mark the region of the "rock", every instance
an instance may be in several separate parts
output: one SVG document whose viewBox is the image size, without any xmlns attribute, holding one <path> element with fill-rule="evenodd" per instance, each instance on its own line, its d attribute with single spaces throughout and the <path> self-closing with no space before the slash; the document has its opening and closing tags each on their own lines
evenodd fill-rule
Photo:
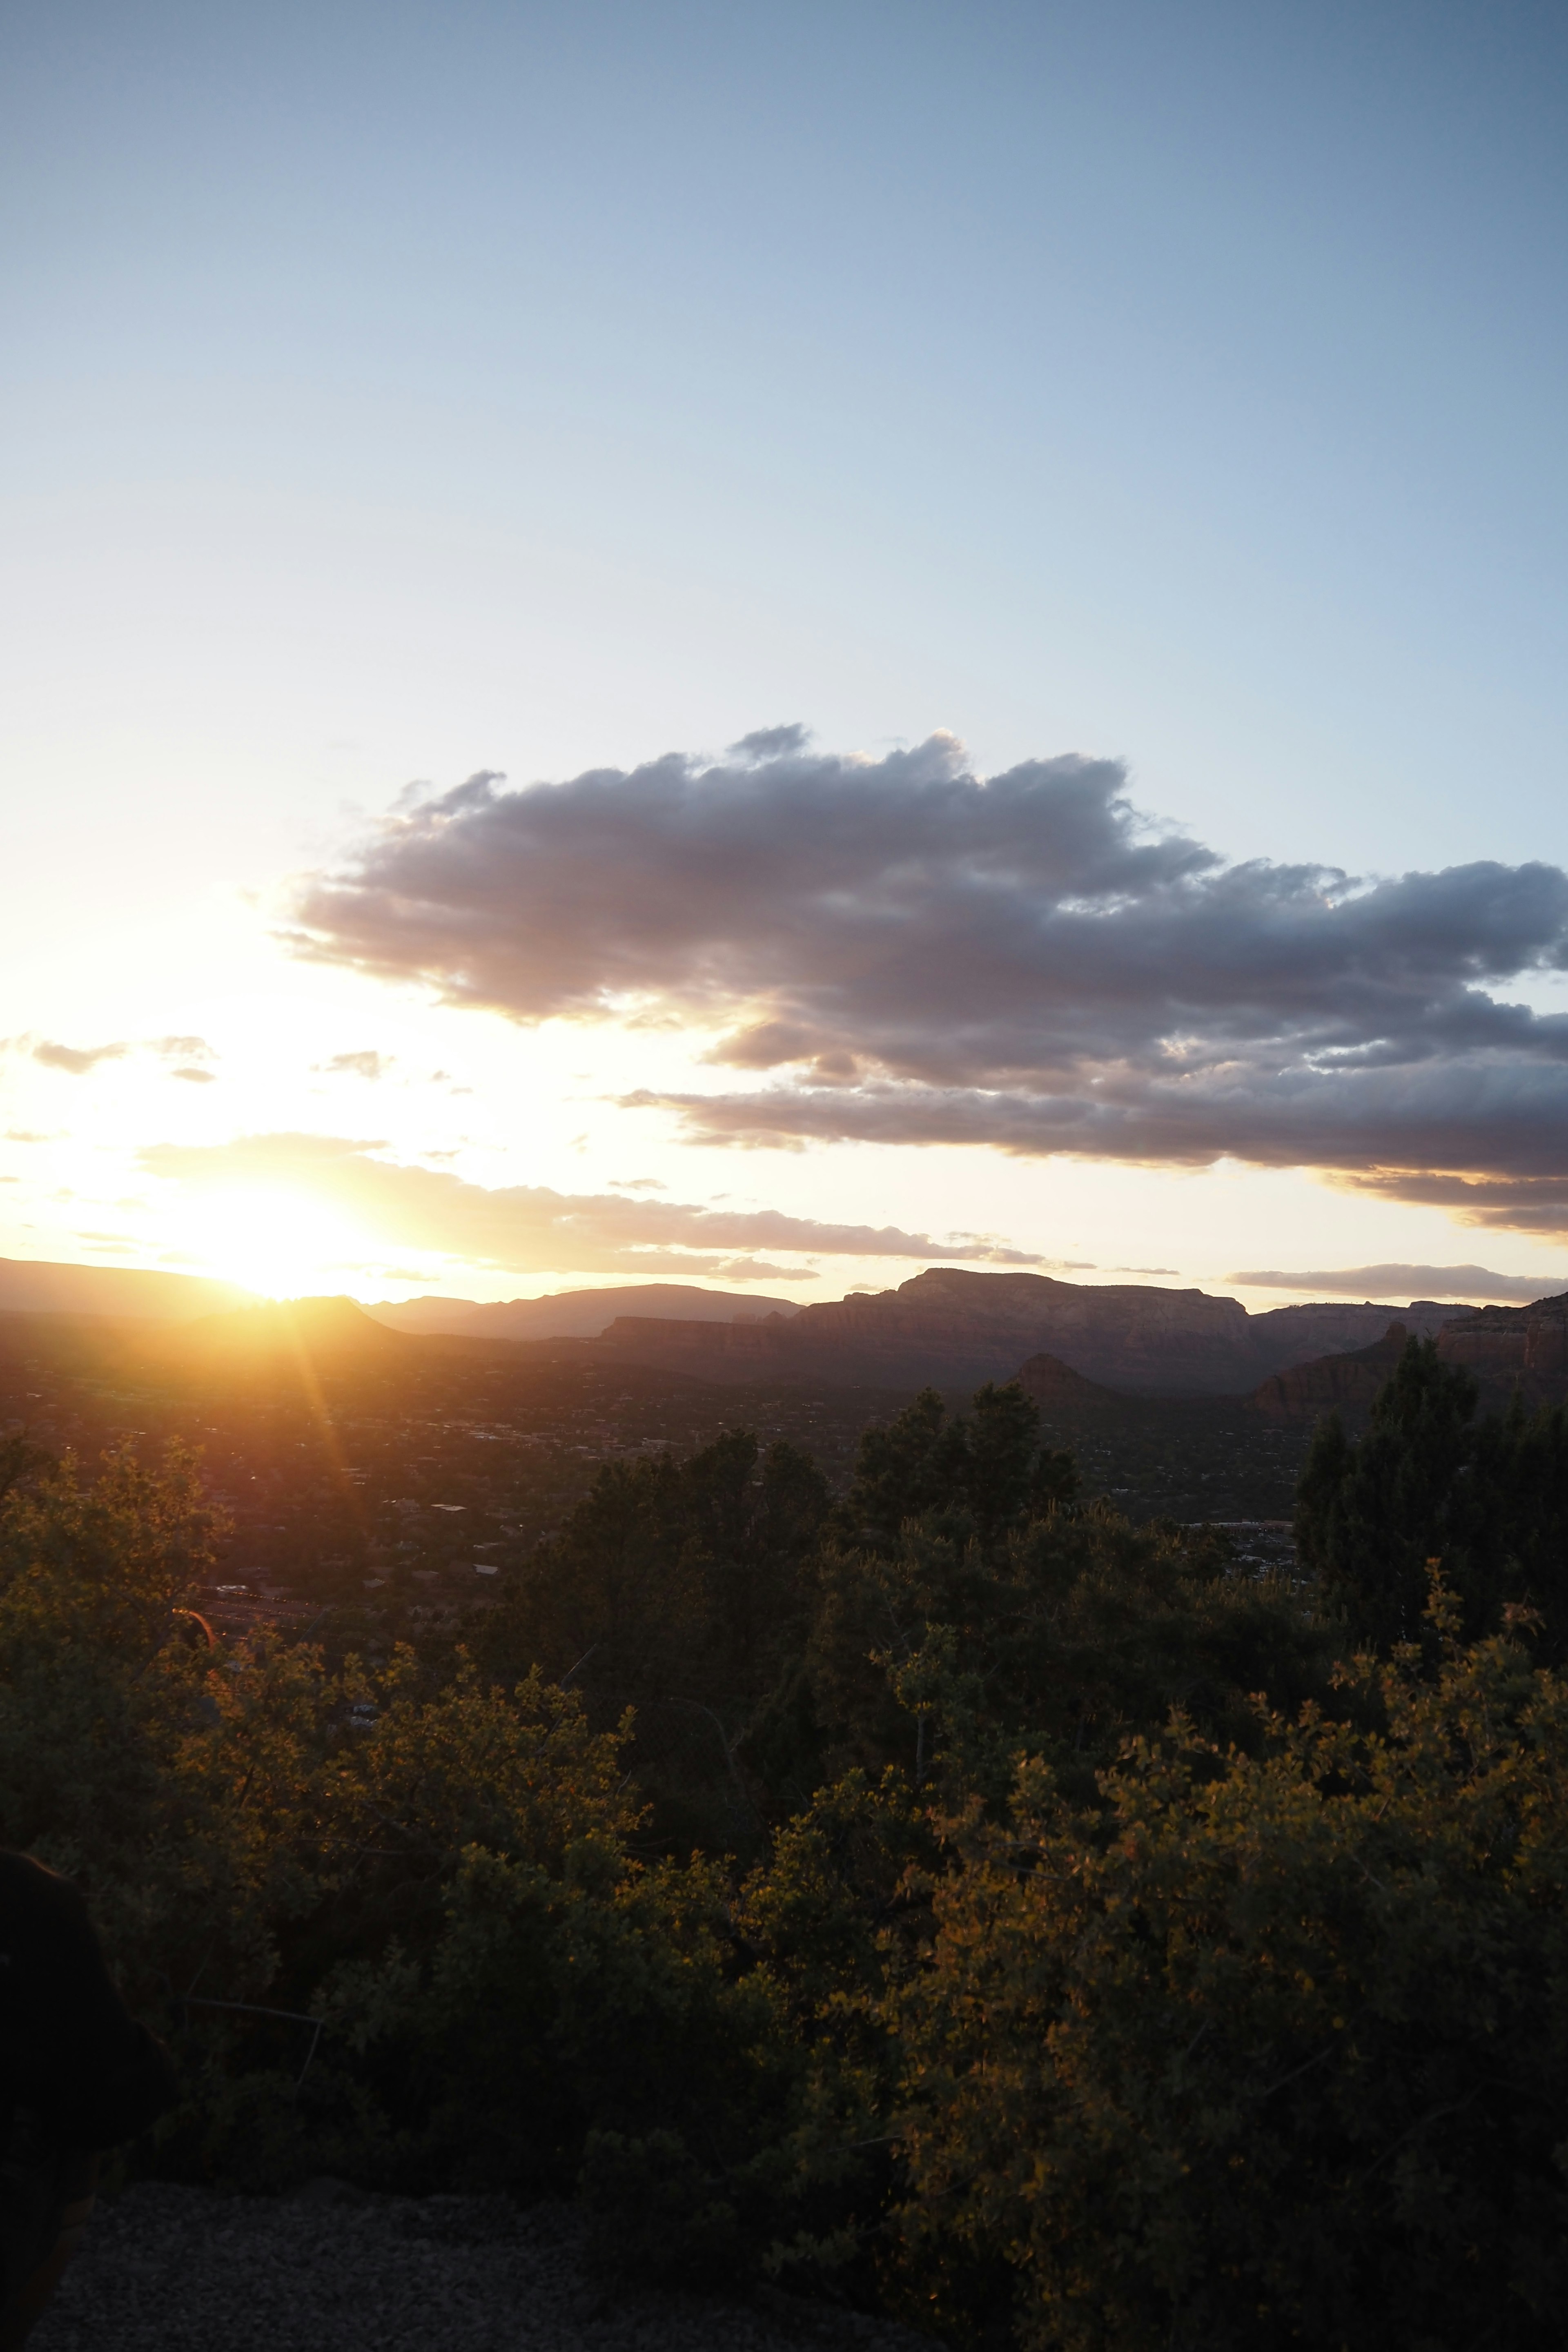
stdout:
<svg viewBox="0 0 1568 2352">
<path fill-rule="evenodd" d="M 1487 1307 L 1446 1324 L 1438 1338 L 1438 1351 L 1444 1361 L 1465 1366 L 1475 1374 L 1489 1402 L 1497 1402 L 1517 1390 L 1528 1403 L 1556 1402 L 1568 1399 L 1568 1292 L 1518 1307 Z"/>
<path fill-rule="evenodd" d="M 1050 1352 L 1039 1352 L 1028 1359 L 1014 1376 L 1039 1407 L 1043 1422 L 1048 1426 L 1061 1420 L 1084 1427 L 1101 1425 L 1109 1428 L 1121 1427 L 1127 1418 L 1129 1399 L 1084 1377 Z"/>
<path fill-rule="evenodd" d="M 1365 1418 L 1378 1392 L 1393 1374 L 1411 1335 L 1405 1322 L 1396 1319 L 1389 1324 L 1384 1336 L 1369 1347 L 1329 1355 L 1286 1370 L 1263 1381 L 1249 1402 L 1267 1420 L 1293 1423 L 1313 1422 L 1331 1412 L 1338 1412 L 1348 1423 L 1358 1423 Z"/>
</svg>

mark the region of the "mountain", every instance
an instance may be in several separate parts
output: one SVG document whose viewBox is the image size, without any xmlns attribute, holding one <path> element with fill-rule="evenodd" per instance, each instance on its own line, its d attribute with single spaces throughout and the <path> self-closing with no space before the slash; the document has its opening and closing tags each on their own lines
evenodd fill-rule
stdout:
<svg viewBox="0 0 1568 2352">
<path fill-rule="evenodd" d="M 392 1329 L 418 1334 L 447 1334 L 508 1339 L 598 1337 L 617 1316 L 654 1317 L 702 1324 L 752 1319 L 773 1313 L 786 1319 L 799 1311 L 793 1302 L 676 1284 L 650 1284 L 575 1291 L 487 1304 L 455 1298 L 424 1297 L 399 1304 L 373 1302 L 365 1311 Z"/>
<path fill-rule="evenodd" d="M 1125 1425 L 1130 1413 L 1135 1410 L 1134 1400 L 1085 1378 L 1053 1354 L 1042 1351 L 1028 1359 L 1013 1377 L 1039 1407 L 1043 1425 L 1049 1431 L 1064 1425 L 1076 1431 L 1091 1428 L 1118 1429 Z"/>
<path fill-rule="evenodd" d="M 1397 1316 L 1410 1336 L 1434 1337 L 1446 1324 L 1470 1312 L 1463 1304 L 1421 1300 L 1401 1307 L 1374 1303 L 1317 1302 L 1268 1310 L 1249 1318 L 1249 1328 L 1258 1345 L 1277 1370 L 1322 1355 L 1361 1349 L 1378 1343 L 1385 1332 L 1390 1316 Z"/>
<path fill-rule="evenodd" d="M 311 1366 L 353 1359 L 384 1362 L 405 1358 L 411 1351 L 408 1338 L 386 1329 L 350 1297 L 336 1297 L 260 1302 L 152 1335 L 140 1343 L 140 1353 L 149 1361 L 178 1367 L 183 1371 L 297 1364 L 307 1371 Z"/>
<path fill-rule="evenodd" d="M 234 1284 L 170 1272 L 117 1267 L 0 1259 L 0 1312 L 46 1312 L 174 1321 L 192 1319 L 251 1303 L 255 1295 Z"/>
<path fill-rule="evenodd" d="M 1492 1403 L 1519 1389 L 1527 1402 L 1557 1402 L 1568 1398 L 1568 1292 L 1520 1307 L 1489 1307 L 1467 1314 L 1447 1324 L 1438 1338 L 1439 1355 L 1447 1361 L 1466 1366 L 1473 1371 L 1481 1386 L 1484 1402 Z"/>
<path fill-rule="evenodd" d="M 1087 1379 L 1126 1393 L 1163 1396 L 1244 1394 L 1269 1373 L 1336 1347 L 1357 1346 L 1380 1336 L 1396 1313 L 1425 1332 L 1468 1310 L 1426 1301 L 1408 1308 L 1333 1304 L 1273 1309 L 1254 1318 L 1235 1299 L 1148 1286 L 1082 1286 L 1043 1276 L 932 1268 L 889 1291 L 803 1307 L 791 1318 L 719 1325 L 623 1315 L 611 1324 L 598 1346 L 620 1360 L 658 1365 L 717 1381 L 801 1380 L 832 1384 L 958 1388 L 1011 1377 L 1022 1360 L 1046 1351 Z"/>
<path fill-rule="evenodd" d="M 1249 1402 L 1266 1419 L 1284 1423 L 1313 1423 L 1329 1412 L 1338 1412 L 1348 1423 L 1363 1421 L 1380 1390 L 1392 1376 L 1412 1334 L 1405 1322 L 1397 1319 L 1390 1323 L 1383 1336 L 1368 1347 L 1331 1354 L 1285 1369 L 1264 1381 Z"/>
</svg>

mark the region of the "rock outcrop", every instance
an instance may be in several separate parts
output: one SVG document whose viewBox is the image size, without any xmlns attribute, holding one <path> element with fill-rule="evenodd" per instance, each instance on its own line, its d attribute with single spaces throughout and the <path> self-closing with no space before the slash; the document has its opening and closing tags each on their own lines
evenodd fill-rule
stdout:
<svg viewBox="0 0 1568 2352">
<path fill-rule="evenodd" d="M 1380 1337 L 1398 1307 L 1334 1304 L 1275 1309 L 1253 1318 L 1238 1301 L 1192 1290 L 1127 1285 L 1079 1285 L 1042 1276 L 939 1268 L 927 1270 L 894 1290 L 805 1307 L 792 1318 L 719 1326 L 647 1318 L 617 1318 L 597 1345 L 616 1359 L 675 1369 L 720 1381 L 804 1381 L 849 1386 L 962 1388 L 1011 1377 L 1022 1361 L 1046 1351 L 1087 1379 L 1125 1393 L 1163 1396 L 1246 1394 L 1265 1375 L 1335 1346 L 1354 1346 Z M 1425 1330 L 1466 1309 L 1423 1302 L 1405 1316 Z"/>
<path fill-rule="evenodd" d="M 1470 1370 L 1479 1382 L 1483 1408 L 1497 1409 L 1518 1392 L 1527 1404 L 1568 1401 L 1568 1293 L 1521 1307 L 1492 1307 L 1447 1315 L 1436 1334 L 1440 1360 Z M 1266 1418 L 1282 1422 L 1311 1421 L 1333 1410 L 1352 1423 L 1363 1422 L 1379 1390 L 1393 1372 L 1410 1336 L 1425 1336 L 1411 1317 L 1392 1321 L 1383 1338 L 1369 1347 L 1331 1354 L 1283 1370 L 1260 1384 L 1251 1402 Z"/>
<path fill-rule="evenodd" d="M 1331 1412 L 1338 1412 L 1349 1424 L 1363 1422 L 1377 1394 L 1394 1372 L 1411 1334 L 1405 1321 L 1390 1322 L 1384 1336 L 1369 1347 L 1328 1355 L 1285 1370 L 1263 1381 L 1249 1402 L 1266 1419 L 1285 1423 L 1312 1423 Z"/>
<path fill-rule="evenodd" d="M 1115 1428 L 1123 1425 L 1131 1402 L 1126 1396 L 1085 1378 L 1050 1352 L 1039 1352 L 1026 1361 L 1014 1376 L 1040 1409 L 1043 1423 L 1048 1428 L 1063 1422 L 1079 1426 Z"/>
<path fill-rule="evenodd" d="M 1276 1371 L 1331 1354 L 1360 1350 L 1381 1342 L 1391 1318 L 1396 1316 L 1409 1335 L 1424 1338 L 1435 1337 L 1447 1323 L 1472 1311 L 1462 1304 L 1421 1300 L 1405 1306 L 1345 1301 L 1314 1302 L 1264 1311 L 1250 1318 L 1250 1328 L 1261 1357 L 1268 1360 L 1259 1368 Z"/>
<path fill-rule="evenodd" d="M 1528 1403 L 1568 1400 L 1568 1292 L 1520 1307 L 1488 1307 L 1465 1315 L 1446 1325 L 1438 1337 L 1439 1356 L 1446 1361 L 1465 1366 L 1474 1373 L 1489 1402 L 1518 1390 Z"/>
</svg>

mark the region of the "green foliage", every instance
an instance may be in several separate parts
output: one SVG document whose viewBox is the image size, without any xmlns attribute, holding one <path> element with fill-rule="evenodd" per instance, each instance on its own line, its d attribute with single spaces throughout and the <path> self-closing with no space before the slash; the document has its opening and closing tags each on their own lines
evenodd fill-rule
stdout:
<svg viewBox="0 0 1568 2352">
<path fill-rule="evenodd" d="M 1076 1499 L 1079 1478 L 1071 1455 L 1038 1446 L 1039 1410 L 1017 1383 L 986 1383 L 974 1394 L 973 1419 L 948 1419 L 940 1393 L 929 1388 L 889 1423 L 867 1430 L 860 1442 L 854 1481 L 833 1516 L 833 1530 L 841 1545 L 885 1552 L 896 1549 L 905 1523 L 920 1517 L 961 1543 L 973 1537 L 988 1549 L 1012 1530 Z"/>
<path fill-rule="evenodd" d="M 1159 1524 L 1135 1529 L 1106 1506 L 1053 1509 L 989 1547 L 943 1532 L 941 1517 L 905 1520 L 896 1542 L 879 1551 L 825 1548 L 810 1570 L 814 1612 L 804 1654 L 747 1738 L 745 1759 L 782 1803 L 798 1808 L 820 1783 L 852 1767 L 900 1767 L 929 1797 L 971 1789 L 1000 1801 L 1021 1743 L 1040 1747 L 1075 1786 L 1090 1790 L 1093 1771 L 1131 1731 L 1157 1727 L 1177 1705 L 1211 1730 L 1245 1742 L 1256 1737 L 1247 1695 L 1267 1688 L 1285 1706 L 1327 1689 L 1333 1639 L 1305 1601 L 1282 1583 L 1237 1577 L 1224 1538 Z"/>
<path fill-rule="evenodd" d="M 1307 1710 L 1295 1725 L 1275 1718 L 1264 1754 L 1218 1753 L 1176 1718 L 1167 1735 L 1131 1741 L 1089 1811 L 1067 1802 L 1041 1764 L 1024 1768 L 1005 1823 L 954 1823 L 958 1869 L 938 1885 L 931 1961 L 896 1995 L 907 2057 L 910 2233 L 917 2242 L 1002 2262 L 1015 2281 L 1021 2340 L 1057 2352 L 1151 2352 L 1168 2346 L 1265 2352 L 1277 2346 L 1544 2347 L 1558 2341 L 1568 2269 L 1563 2115 L 1568 2087 L 1568 1688 L 1501 1639 L 1466 1652 L 1453 1643 L 1435 1685 L 1412 1647 L 1373 1675 L 1389 1730 L 1373 1738 Z"/>
<path fill-rule="evenodd" d="M 640 1777 L 654 1806 L 660 1840 L 676 1851 L 695 1843 L 745 1843 L 758 1826 L 736 1764 L 735 1742 L 801 1637 L 804 1601 L 801 1574 L 827 1507 L 826 1485 L 810 1459 L 783 1443 L 762 1454 L 752 1433 L 737 1430 L 682 1463 L 663 1453 L 649 1461 L 606 1465 L 561 1532 L 516 1582 L 483 1638 L 482 1662 L 509 1679 L 533 1667 L 582 1691 L 595 1723 L 611 1723 L 630 1705 L 638 1708 Z"/>
<path fill-rule="evenodd" d="M 893 2307 L 959 2341 L 1013 2332 L 1043 2352 L 1546 2346 L 1561 2332 L 1568 2082 L 1568 1693 L 1502 1634 L 1466 1646 L 1463 1618 L 1546 1590 L 1560 1557 L 1562 1431 L 1551 1419 L 1474 1423 L 1463 1386 L 1414 1355 L 1360 1450 L 1326 1433 L 1301 1508 L 1342 1598 L 1398 1612 L 1422 1545 L 1453 1553 L 1471 1580 L 1384 1664 L 1332 1673 L 1343 1630 L 1301 1591 L 1242 1573 L 1222 1538 L 1083 1505 L 1016 1387 L 984 1390 L 960 1421 L 930 1394 L 864 1443 L 853 1487 L 835 1507 L 805 1457 L 735 1433 L 693 1459 L 611 1469 L 486 1629 L 483 1652 L 331 1661 L 310 1643 L 192 1648 L 182 1608 L 213 1533 L 192 1463 L 109 1456 L 95 1480 L 30 1460 L 0 1506 L 0 1832 L 80 1877 L 132 1998 L 174 2041 L 184 2094 L 152 2161 L 188 2175 L 268 2189 L 322 2169 L 402 2189 L 577 2190 L 598 2222 L 604 2266 L 695 2283 L 769 2275 Z M 668 1736 L 671 1713 L 703 1727 L 703 1745 Z"/>
<path fill-rule="evenodd" d="M 1445 1579 L 1462 1600 L 1466 1628 L 1472 1637 L 1500 1630 L 1509 1605 L 1531 1607 L 1540 1618 L 1543 1656 L 1568 1658 L 1568 1410 L 1559 1405 L 1529 1416 L 1517 1400 L 1508 1413 L 1475 1422 L 1477 1391 L 1468 1370 L 1441 1362 L 1435 1342 L 1413 1339 L 1373 1406 L 1366 1434 L 1352 1444 L 1335 1416 L 1320 1427 L 1301 1481 L 1295 1520 L 1300 1558 L 1342 1611 L 1354 1636 L 1384 1650 L 1420 1635 L 1429 1563 L 1440 1559 Z"/>
</svg>

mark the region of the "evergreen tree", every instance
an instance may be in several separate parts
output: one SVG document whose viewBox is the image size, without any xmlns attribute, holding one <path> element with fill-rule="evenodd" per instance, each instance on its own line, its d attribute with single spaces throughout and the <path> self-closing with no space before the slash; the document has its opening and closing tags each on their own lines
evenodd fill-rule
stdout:
<svg viewBox="0 0 1568 2352">
<path fill-rule="evenodd" d="M 1559 1405 L 1531 1416 L 1517 1399 L 1507 1413 L 1476 1421 L 1477 1387 L 1467 1369 L 1443 1363 L 1434 1341 L 1412 1339 L 1373 1409 L 1361 1441 L 1349 1440 L 1336 1414 L 1319 1426 L 1299 1488 L 1295 1518 L 1299 1558 L 1345 1618 L 1355 1639 L 1382 1651 L 1420 1635 L 1433 1561 L 1462 1601 L 1466 1628 L 1472 1638 L 1498 1630 L 1510 1606 L 1533 1612 L 1545 1656 L 1568 1654 L 1568 1412 Z"/>
</svg>

